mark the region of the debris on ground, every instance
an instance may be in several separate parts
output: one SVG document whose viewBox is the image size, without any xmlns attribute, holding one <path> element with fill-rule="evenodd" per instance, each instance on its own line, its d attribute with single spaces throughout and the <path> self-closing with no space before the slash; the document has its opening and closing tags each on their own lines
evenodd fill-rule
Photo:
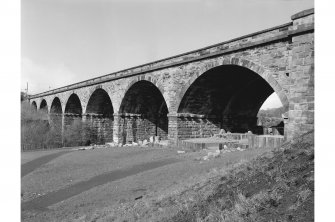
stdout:
<svg viewBox="0 0 335 222">
<path fill-rule="evenodd" d="M 213 158 L 217 158 L 221 156 L 225 153 L 240 151 L 244 151 L 247 149 L 243 149 L 239 147 L 235 148 L 229 148 L 225 145 L 224 144 L 224 149 L 212 149 L 215 147 L 211 147 L 211 148 L 206 150 L 207 153 L 208 154 L 202 157 L 196 158 L 194 159 L 199 161 L 203 160 L 208 160 Z M 177 152 L 179 153 L 178 150 Z"/>
<path fill-rule="evenodd" d="M 168 144 L 168 140 L 160 140 L 160 137 L 158 136 L 152 136 L 149 138 L 149 142 L 147 139 L 141 140 L 136 141 L 138 142 L 130 141 L 125 144 L 114 142 L 108 142 L 102 145 L 92 144 L 90 146 L 86 147 L 75 148 L 74 150 L 86 150 L 100 148 L 105 148 L 124 147 L 132 147 L 130 146 L 137 147 L 144 147 L 157 145 L 162 146 L 167 146 Z"/>
<path fill-rule="evenodd" d="M 90 146 L 92 147 L 81 147 L 77 149 L 78 151 L 89 150 L 94 149 L 94 146 Z"/>
<path fill-rule="evenodd" d="M 118 146 L 118 143 L 114 142 L 109 142 L 111 143 L 106 143 L 107 146 L 114 147 Z"/>
<path fill-rule="evenodd" d="M 145 140 L 147 139 L 143 140 L 142 146 L 147 146 L 149 144 L 147 140 Z"/>
</svg>

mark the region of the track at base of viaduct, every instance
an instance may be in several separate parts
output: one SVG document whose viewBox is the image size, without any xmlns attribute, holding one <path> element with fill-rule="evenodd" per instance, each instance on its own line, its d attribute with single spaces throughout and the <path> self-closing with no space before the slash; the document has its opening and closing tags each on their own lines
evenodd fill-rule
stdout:
<svg viewBox="0 0 335 222">
<path fill-rule="evenodd" d="M 63 135 L 68 127 L 76 123 L 80 123 L 82 134 L 77 138 L 71 138 L 79 144 L 112 142 L 125 143 L 146 139 L 156 135 L 173 143 L 179 140 L 210 135 L 218 132 L 222 128 L 227 131 L 243 133 L 250 130 L 256 133 L 260 130 L 257 126 L 257 114 L 264 101 L 274 92 L 278 95 L 286 111 L 284 123 L 285 138 L 290 139 L 295 136 L 314 129 L 314 9 L 309 9 L 293 15 L 289 23 L 197 50 L 143 65 L 34 95 L 29 97 L 29 102 L 38 109 L 48 112 L 51 125 L 60 130 L 60 140 L 64 140 Z"/>
</svg>

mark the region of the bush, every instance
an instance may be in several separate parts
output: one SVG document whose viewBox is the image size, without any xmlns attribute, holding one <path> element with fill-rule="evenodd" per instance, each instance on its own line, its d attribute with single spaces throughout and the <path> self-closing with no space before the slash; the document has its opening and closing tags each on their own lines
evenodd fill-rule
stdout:
<svg viewBox="0 0 335 222">
<path fill-rule="evenodd" d="M 48 114 L 42 111 L 37 110 L 26 101 L 21 102 L 21 149 L 24 150 L 47 149 L 58 148 L 65 146 L 75 146 L 82 145 L 83 131 L 81 120 L 77 119 L 75 120 L 64 129 L 64 141 L 62 141 L 62 127 L 61 116 L 52 116 L 48 117 Z"/>
<path fill-rule="evenodd" d="M 81 118 L 75 118 L 71 123 L 71 124 L 65 127 L 64 132 L 64 145 L 67 146 L 71 147 L 72 146 L 76 146 L 87 145 L 83 143 L 84 129 L 83 124 Z"/>
</svg>

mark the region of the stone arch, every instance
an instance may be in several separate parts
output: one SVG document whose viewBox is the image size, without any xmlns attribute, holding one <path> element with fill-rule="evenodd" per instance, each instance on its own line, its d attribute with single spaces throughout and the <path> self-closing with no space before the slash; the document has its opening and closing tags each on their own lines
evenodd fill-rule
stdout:
<svg viewBox="0 0 335 222">
<path fill-rule="evenodd" d="M 78 95 L 74 93 L 72 93 L 68 98 L 66 102 L 64 113 L 69 113 L 73 114 L 82 115 L 82 107 L 81 102 Z"/>
<path fill-rule="evenodd" d="M 288 99 L 284 90 L 283 89 L 270 73 L 269 73 L 261 66 L 255 63 L 245 59 L 233 57 L 231 58 L 226 58 L 221 60 L 221 62 L 211 61 L 207 62 L 206 64 L 201 71 L 202 72 L 197 73 L 193 76 L 191 78 L 184 86 L 178 94 L 177 99 L 178 97 L 178 101 L 176 107 L 178 111 L 178 109 L 183 98 L 186 92 L 189 88 L 200 76 L 208 71 L 213 68 L 224 65 L 236 65 L 249 69 L 263 78 L 273 89 L 276 93 L 280 99 L 283 106 L 286 111 L 288 111 L 289 105 Z"/>
<path fill-rule="evenodd" d="M 62 115 L 63 111 L 61 101 L 59 97 L 54 97 L 51 102 L 49 113 L 49 121 L 53 134 L 53 141 L 55 142 L 55 146 L 60 147 L 61 147 L 62 143 L 62 117 L 63 119 Z"/>
<path fill-rule="evenodd" d="M 58 97 L 60 101 L 62 110 L 62 114 L 63 113 L 65 112 L 65 108 L 67 101 L 72 93 L 68 91 L 64 92 L 58 93 L 54 95 L 53 100 L 56 97 Z"/>
<path fill-rule="evenodd" d="M 40 102 L 39 110 L 40 110 L 47 113 L 48 111 L 48 105 L 45 99 L 42 99 L 41 104 Z"/>
<path fill-rule="evenodd" d="M 155 79 L 150 76 L 146 75 L 141 75 L 136 78 L 131 80 L 127 85 L 125 88 L 122 98 L 123 99 L 126 94 L 133 85 L 140 81 L 146 81 L 152 83 L 160 92 L 163 97 L 165 102 L 167 104 L 168 110 L 170 106 L 169 106 L 167 98 L 165 98 L 164 93 L 164 88 L 156 83 L 158 83 L 158 80 Z M 122 101 L 121 102 L 119 105 L 119 109 L 117 110 L 120 110 Z"/>
<path fill-rule="evenodd" d="M 102 88 L 96 88 L 91 94 L 88 100 L 85 113 L 86 117 L 85 126 L 86 140 L 86 144 L 94 143 L 95 144 L 102 144 L 113 141 L 113 131 L 114 111 L 111 99 L 107 91 Z"/>
<path fill-rule="evenodd" d="M 76 93 L 72 93 L 68 98 L 65 105 L 64 114 L 63 127 L 64 131 L 63 142 L 64 146 L 75 146 L 82 145 L 84 144 L 83 137 L 83 133 L 82 110 L 83 112 L 81 101 L 77 94 Z"/>
<path fill-rule="evenodd" d="M 62 114 L 63 110 L 62 112 L 62 105 L 60 100 L 59 97 L 54 97 L 51 104 L 50 109 L 50 114 Z"/>
<path fill-rule="evenodd" d="M 149 139 L 150 136 L 158 136 L 163 139 L 167 139 L 168 131 L 168 108 L 162 92 L 153 82 L 144 79 L 137 81 L 132 81 L 127 88 L 127 90 L 122 100 L 118 111 L 122 118 L 123 124 L 121 131 L 122 136 L 121 141 L 126 142 L 131 142 L 145 139 Z"/>
<path fill-rule="evenodd" d="M 93 88 L 90 90 L 88 99 L 85 111 L 86 115 L 88 113 L 100 114 L 112 116 L 114 112 L 114 105 L 110 95 L 107 90 L 106 87 L 100 87 L 96 88 Z"/>
<path fill-rule="evenodd" d="M 32 101 L 31 105 L 33 105 L 31 106 L 35 108 L 35 110 L 37 110 L 37 106 L 36 101 Z"/>
<path fill-rule="evenodd" d="M 275 91 L 279 96 L 286 110 L 288 110 L 288 100 L 283 89 L 271 75 L 264 69 L 258 65 L 243 59 L 234 58 L 219 60 L 211 60 L 202 65 L 201 71 L 192 76 L 185 86 L 181 89 L 178 97 L 177 114 L 179 118 L 178 122 L 179 138 L 182 139 L 193 137 L 199 134 L 207 136 L 217 132 L 222 128 L 228 131 L 240 133 L 244 133 L 249 130 L 258 133 L 262 133 L 262 129 L 257 126 L 257 114 L 264 101 Z"/>
</svg>

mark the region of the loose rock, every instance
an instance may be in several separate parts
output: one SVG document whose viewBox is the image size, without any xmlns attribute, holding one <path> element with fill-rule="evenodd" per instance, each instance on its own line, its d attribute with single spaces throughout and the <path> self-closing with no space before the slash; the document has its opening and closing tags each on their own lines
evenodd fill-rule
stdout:
<svg viewBox="0 0 335 222">
<path fill-rule="evenodd" d="M 148 145 L 148 141 L 147 140 L 143 140 L 142 146 L 147 146 Z"/>
</svg>

